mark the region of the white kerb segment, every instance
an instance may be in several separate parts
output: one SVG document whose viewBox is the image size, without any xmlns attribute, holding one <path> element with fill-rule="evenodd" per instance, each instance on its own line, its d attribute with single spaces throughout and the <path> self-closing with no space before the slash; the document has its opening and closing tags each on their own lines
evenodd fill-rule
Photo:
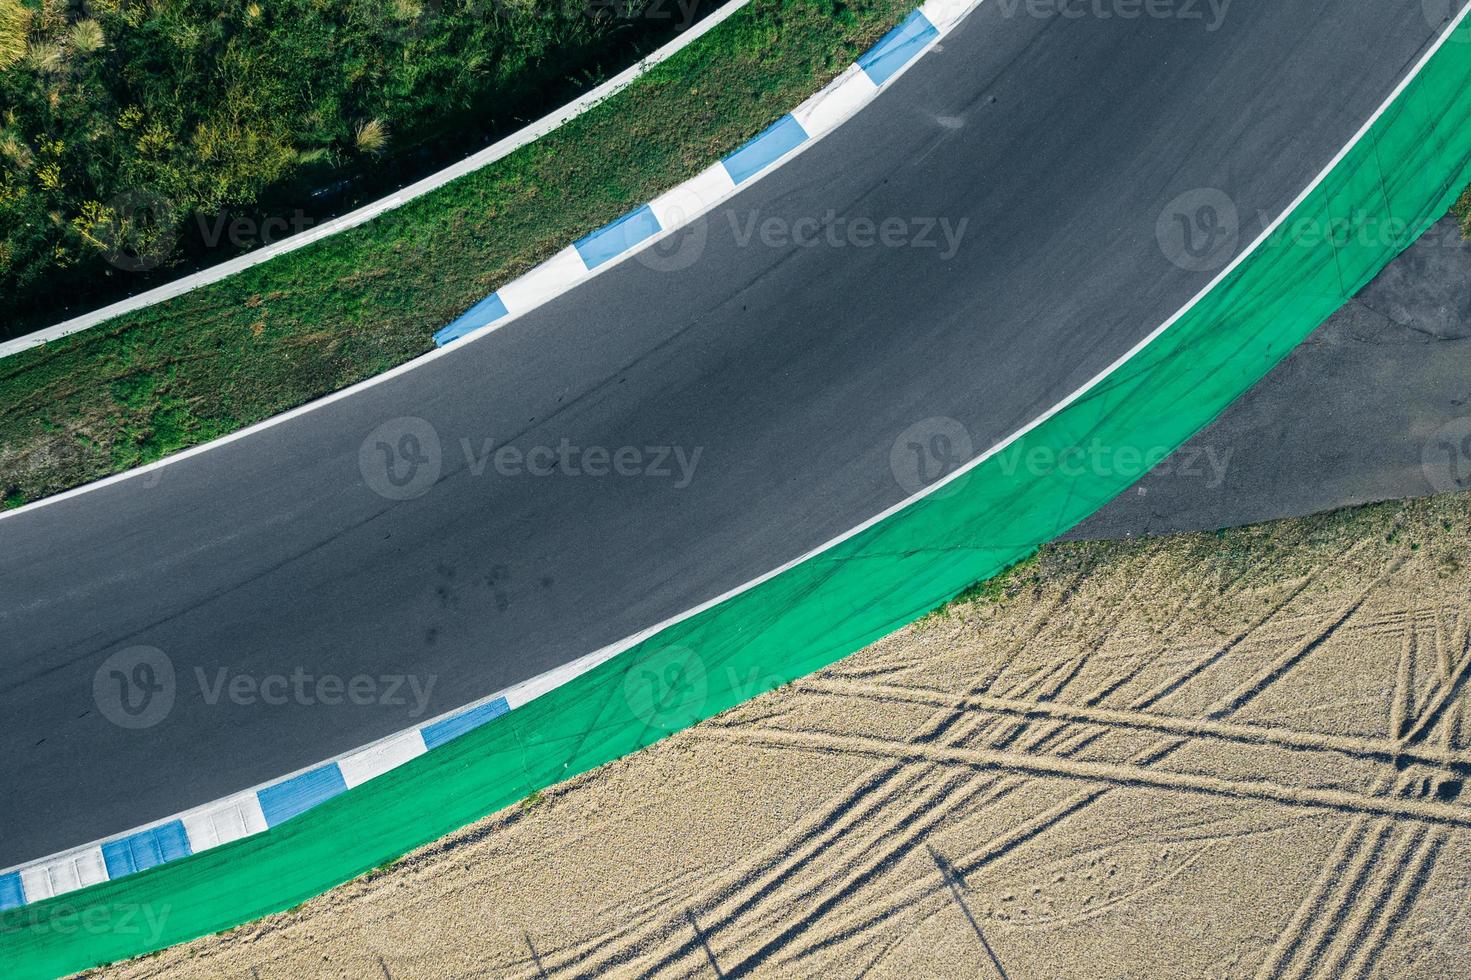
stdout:
<svg viewBox="0 0 1471 980">
<path fill-rule="evenodd" d="M 927 0 L 919 9 L 925 17 L 941 34 L 945 33 L 968 14 L 976 0 Z"/>
<path fill-rule="evenodd" d="M 706 211 L 734 193 L 735 185 L 725 167 L 717 163 L 649 202 L 649 206 L 665 233 L 678 228 L 695 216 Z"/>
<path fill-rule="evenodd" d="M 420 730 L 414 729 L 341 758 L 338 762 L 344 781 L 349 789 L 391 770 L 425 753 L 427 749 Z"/>
<path fill-rule="evenodd" d="M 590 272 L 575 246 L 568 246 L 548 260 L 496 291 L 508 312 L 513 315 L 524 313 L 567 291 L 570 287 L 588 276 Z"/>
<path fill-rule="evenodd" d="M 100 846 L 91 846 L 39 865 L 32 866 L 21 872 L 22 883 L 28 904 L 109 880 Z"/>
<path fill-rule="evenodd" d="M 853 64 L 826 86 L 794 109 L 791 113 L 812 139 L 828 133 L 851 116 L 877 94 L 878 88 L 866 72 L 858 64 Z"/>
<path fill-rule="evenodd" d="M 181 818 L 191 849 L 195 853 L 267 830 L 267 824 L 256 793 L 248 791 L 185 814 Z"/>
</svg>

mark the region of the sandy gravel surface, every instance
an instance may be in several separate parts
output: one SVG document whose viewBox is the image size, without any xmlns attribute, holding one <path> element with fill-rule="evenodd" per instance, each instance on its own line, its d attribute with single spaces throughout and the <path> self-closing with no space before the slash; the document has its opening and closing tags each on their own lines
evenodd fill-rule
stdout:
<svg viewBox="0 0 1471 980">
<path fill-rule="evenodd" d="M 1471 797 L 1465 690 L 1471 659 L 1471 498 L 1455 495 L 1208 535 L 1050 548 L 990 593 L 952 606 L 817 674 L 546 793 L 291 912 L 110 971 L 116 976 L 181 978 L 658 976 L 889 977 L 1471 977 Z"/>
</svg>

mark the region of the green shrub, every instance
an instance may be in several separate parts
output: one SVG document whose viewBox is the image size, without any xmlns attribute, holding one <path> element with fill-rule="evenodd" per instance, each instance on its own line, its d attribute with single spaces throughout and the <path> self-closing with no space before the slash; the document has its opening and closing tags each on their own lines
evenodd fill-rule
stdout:
<svg viewBox="0 0 1471 980">
<path fill-rule="evenodd" d="M 212 261 L 261 242 L 213 239 L 203 232 L 224 213 L 261 225 L 268 216 L 289 214 L 316 191 L 351 178 L 352 187 L 375 192 L 384 167 L 427 166 L 420 151 L 432 142 L 440 155 L 460 155 L 480 145 L 487 131 L 508 131 L 566 96 L 607 64 L 620 66 L 676 27 L 670 16 L 636 18 L 647 0 L 614 9 L 592 0 L 96 0 L 0 0 L 0 291 L 8 300 L 0 338 L 55 321 L 70 304 L 93 306 L 152 283 L 134 271 L 170 279 L 182 264 Z"/>
<path fill-rule="evenodd" d="M 31 12 L 20 4 L 19 0 L 0 0 L 0 70 L 7 69 L 21 60 L 26 55 Z"/>
</svg>

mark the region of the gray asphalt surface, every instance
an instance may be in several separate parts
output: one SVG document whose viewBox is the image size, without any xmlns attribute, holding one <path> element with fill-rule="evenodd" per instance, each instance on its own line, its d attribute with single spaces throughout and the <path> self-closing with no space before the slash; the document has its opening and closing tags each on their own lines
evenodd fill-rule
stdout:
<svg viewBox="0 0 1471 980">
<path fill-rule="evenodd" d="M 1069 537 L 1103 538 L 1215 529 L 1389 499 L 1471 488 L 1471 248 L 1449 217 L 1434 227 L 1221 416 L 1131 489 L 1079 526 Z"/>
<path fill-rule="evenodd" d="M 898 436 L 933 416 L 959 420 L 971 441 L 922 439 L 939 463 L 986 448 L 1071 391 L 1170 315 L 1212 276 L 1167 258 L 1155 228 L 1170 202 L 1197 188 L 1222 188 L 1242 214 L 1241 245 L 1298 193 L 1391 90 L 1436 33 L 1417 0 L 1236 0 L 1222 20 L 1194 18 L 1029 17 L 1027 6 L 992 0 L 856 120 L 741 196 L 661 257 L 626 264 L 453 355 L 300 418 L 161 471 L 0 521 L 0 533 L 0 866 L 42 855 L 207 801 L 355 746 L 558 665 L 721 593 L 842 532 L 918 488 L 890 457 Z M 119 726 L 103 663 L 134 644 L 163 650 L 176 671 L 172 710 L 146 728 Z M 229 692 L 229 684 L 295 676 L 410 676 L 428 701 L 336 705 L 287 696 L 283 705 Z M 530 475 L 479 463 L 487 439 L 495 447 L 600 447 L 636 476 Z M 903 220 L 909 244 L 858 246 L 854 218 Z M 816 218 L 843 244 L 794 245 L 762 231 Z M 434 481 L 421 496 L 396 501 L 382 461 L 409 477 L 409 457 Z M 926 218 L 965 224 L 957 252 L 918 244 Z M 646 447 L 677 447 L 696 462 L 691 479 Z M 390 420 L 424 418 L 434 437 L 413 431 Z M 578 467 L 613 465 L 578 452 Z"/>
</svg>

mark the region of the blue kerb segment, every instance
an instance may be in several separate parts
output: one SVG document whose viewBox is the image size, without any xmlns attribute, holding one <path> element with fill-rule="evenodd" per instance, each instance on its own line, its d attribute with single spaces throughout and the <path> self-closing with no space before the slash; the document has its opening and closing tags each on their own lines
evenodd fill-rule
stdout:
<svg viewBox="0 0 1471 980">
<path fill-rule="evenodd" d="M 0 912 L 25 905 L 24 889 L 18 871 L 0 876 Z"/>
<path fill-rule="evenodd" d="M 434 340 L 437 346 L 442 346 L 498 319 L 507 315 L 507 309 L 497 293 L 493 293 L 454 321 L 434 334 Z"/>
<path fill-rule="evenodd" d="M 650 206 L 646 204 L 596 231 L 575 242 L 574 246 L 590 270 L 614 258 L 660 231 L 661 227 Z"/>
<path fill-rule="evenodd" d="M 273 827 L 345 791 L 347 787 L 337 763 L 330 763 L 261 790 L 257 794 L 267 825 Z"/>
<path fill-rule="evenodd" d="M 510 711 L 509 704 L 503 696 L 481 705 L 445 719 L 426 726 L 420 731 L 427 749 L 432 749 L 490 721 Z"/>
<path fill-rule="evenodd" d="M 741 183 L 808 139 L 808 135 L 793 115 L 787 114 L 754 138 L 721 161 L 735 184 Z"/>
<path fill-rule="evenodd" d="M 904 21 L 887 34 L 872 48 L 858 59 L 857 63 L 869 76 L 876 85 L 881 85 L 912 59 L 918 55 L 931 40 L 938 36 L 938 31 L 920 11 L 916 10 Z"/>
<path fill-rule="evenodd" d="M 109 878 L 116 879 L 176 859 L 189 856 L 192 852 L 182 821 L 175 821 L 103 844 L 102 851 Z"/>
</svg>

